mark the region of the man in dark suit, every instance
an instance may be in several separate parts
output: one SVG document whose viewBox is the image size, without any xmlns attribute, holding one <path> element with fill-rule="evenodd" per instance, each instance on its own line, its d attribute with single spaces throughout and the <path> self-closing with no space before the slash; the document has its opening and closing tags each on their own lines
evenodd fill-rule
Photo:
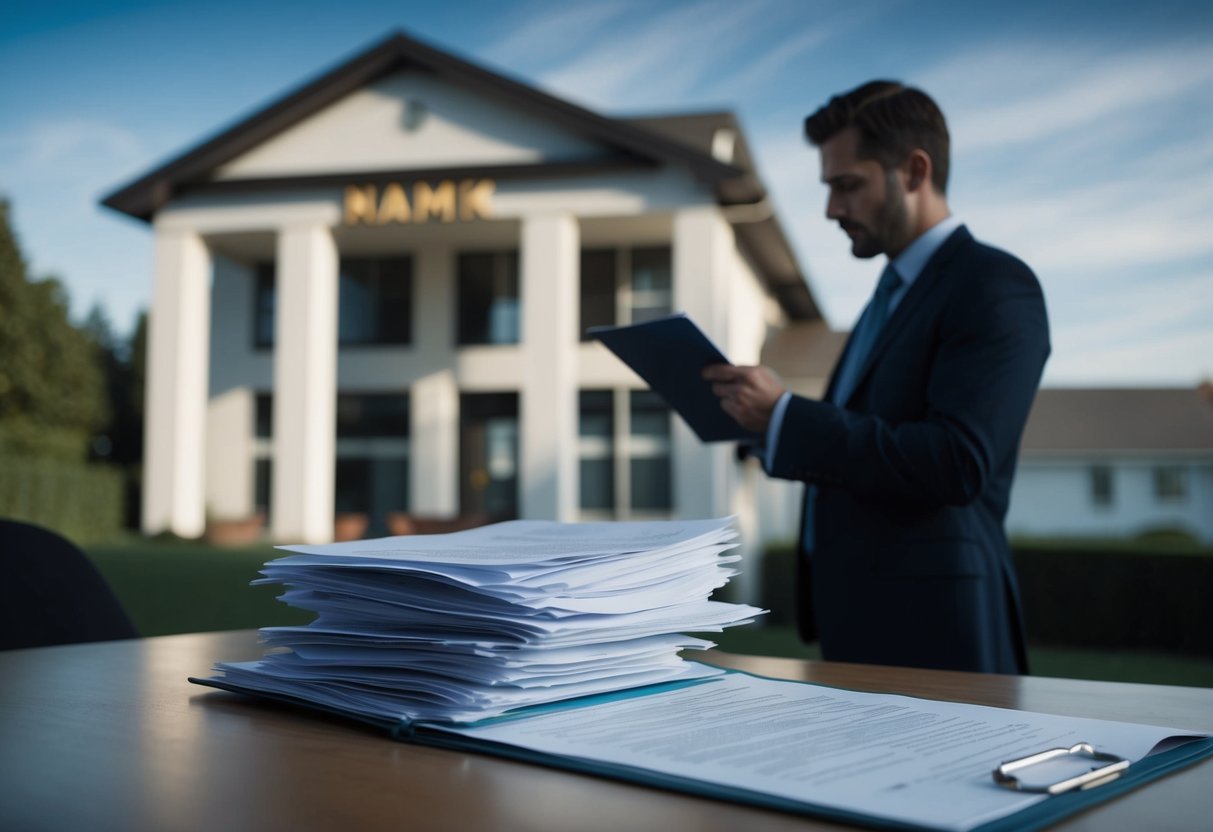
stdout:
<svg viewBox="0 0 1213 832">
<path fill-rule="evenodd" d="M 836 97 L 806 120 L 806 136 L 820 151 L 822 180 L 830 190 L 826 214 L 849 236 L 854 256 L 889 258 L 877 289 L 852 333 L 821 401 L 794 396 L 768 368 L 715 365 L 704 370 L 724 408 L 738 423 L 767 437 L 761 453 L 768 474 L 807 483 L 798 576 L 801 634 L 809 641 L 815 632 L 826 660 L 1026 674 L 1026 654 L 1015 570 L 1003 527 L 1020 438 L 1050 347 L 1043 295 L 1032 270 L 1011 255 L 976 241 L 947 206 L 949 139 L 944 116 L 927 94 L 881 80 Z"/>
</svg>

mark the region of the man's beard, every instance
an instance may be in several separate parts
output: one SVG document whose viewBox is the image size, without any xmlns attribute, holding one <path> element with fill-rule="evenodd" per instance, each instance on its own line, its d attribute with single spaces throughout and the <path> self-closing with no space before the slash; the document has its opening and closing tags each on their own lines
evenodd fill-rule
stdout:
<svg viewBox="0 0 1213 832">
<path fill-rule="evenodd" d="M 864 227 L 865 232 L 852 240 L 852 252 L 855 257 L 865 259 L 892 251 L 901 251 L 908 242 L 909 220 L 905 199 L 905 193 L 894 170 L 887 170 L 885 174 L 886 194 L 884 203 L 874 218 L 870 227 Z"/>
</svg>

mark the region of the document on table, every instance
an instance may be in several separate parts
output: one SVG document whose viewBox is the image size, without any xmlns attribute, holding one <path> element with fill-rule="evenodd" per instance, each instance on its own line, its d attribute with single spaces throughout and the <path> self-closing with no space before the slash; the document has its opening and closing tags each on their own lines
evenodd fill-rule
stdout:
<svg viewBox="0 0 1213 832">
<path fill-rule="evenodd" d="M 713 601 L 709 596 L 735 574 L 737 532 L 731 519 L 570 524 L 539 521 L 514 521 L 443 535 L 414 535 L 327 545 L 282 547 L 295 553 L 266 564 L 257 582 L 287 586 L 280 599 L 318 614 L 307 626 L 262 628 L 262 640 L 275 649 L 259 661 L 217 664 L 222 676 L 208 680 L 250 693 L 283 697 L 370 720 L 404 725 L 420 720 L 471 722 L 533 705 L 647 685 L 705 678 L 723 671 L 681 659 L 680 651 L 709 649 L 713 642 L 680 633 L 705 633 L 748 622 L 764 611 L 751 606 Z"/>
<path fill-rule="evenodd" d="M 965 831 L 1030 808 L 1050 797 L 1005 789 L 992 782 L 991 770 L 1002 762 L 1042 750 L 1084 742 L 1133 761 L 1141 760 L 1170 738 L 1192 733 L 1167 728 L 1051 715 L 855 691 L 729 673 L 724 676 L 656 694 L 562 708 L 465 726 L 435 726 L 434 731 L 500 747 L 528 750 L 545 758 L 578 761 L 582 768 L 648 773 L 661 782 L 674 778 L 708 787 L 725 797 L 744 792 L 813 807 L 842 817 Z"/>
</svg>

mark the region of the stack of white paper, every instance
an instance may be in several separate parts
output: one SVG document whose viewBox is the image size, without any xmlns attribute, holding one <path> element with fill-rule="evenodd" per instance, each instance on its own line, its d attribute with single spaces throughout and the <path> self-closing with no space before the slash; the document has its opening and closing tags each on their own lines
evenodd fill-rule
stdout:
<svg viewBox="0 0 1213 832">
<path fill-rule="evenodd" d="M 308 626 L 263 628 L 264 642 L 286 650 L 269 653 L 258 662 L 219 664 L 225 680 L 240 686 L 304 699 L 315 704 L 375 718 L 469 722 L 516 708 L 654 683 L 705 677 L 720 671 L 681 660 L 677 651 L 714 647 L 711 642 L 677 633 L 715 631 L 751 620 L 764 611 L 745 605 L 712 602 L 708 596 L 732 577 L 737 535 L 729 519 L 716 520 L 571 524 L 540 521 L 514 521 L 446 535 L 408 536 L 327 545 L 282 547 L 296 554 L 267 563 L 258 582 L 287 585 L 283 601 L 319 614 Z"/>
</svg>

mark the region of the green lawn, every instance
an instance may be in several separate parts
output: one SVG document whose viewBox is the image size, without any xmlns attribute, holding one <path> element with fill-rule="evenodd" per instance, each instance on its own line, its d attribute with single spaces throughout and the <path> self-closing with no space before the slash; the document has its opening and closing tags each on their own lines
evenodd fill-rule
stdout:
<svg viewBox="0 0 1213 832">
<path fill-rule="evenodd" d="M 280 586 L 249 586 L 263 563 L 281 554 L 268 545 L 239 548 L 214 548 L 191 542 L 133 539 L 128 542 L 89 546 L 86 551 L 107 579 L 143 637 L 177 633 L 254 628 L 271 625 L 305 623 L 313 616 L 307 611 L 293 609 L 276 600 Z M 1213 687 L 1213 659 L 1138 651 L 1108 651 L 1035 646 L 1029 652 L 1034 675 Z M 731 652 L 810 659 L 820 657 L 815 645 L 801 645 L 791 627 L 751 625 L 705 636 Z"/>
<path fill-rule="evenodd" d="M 268 545 L 241 548 L 215 548 L 192 542 L 135 539 L 128 543 L 87 546 L 86 551 L 114 590 L 142 637 L 180 633 L 255 628 L 271 625 L 305 623 L 313 617 L 309 612 L 293 609 L 276 600 L 281 586 L 249 586 L 262 564 L 282 554 Z"/>
</svg>

